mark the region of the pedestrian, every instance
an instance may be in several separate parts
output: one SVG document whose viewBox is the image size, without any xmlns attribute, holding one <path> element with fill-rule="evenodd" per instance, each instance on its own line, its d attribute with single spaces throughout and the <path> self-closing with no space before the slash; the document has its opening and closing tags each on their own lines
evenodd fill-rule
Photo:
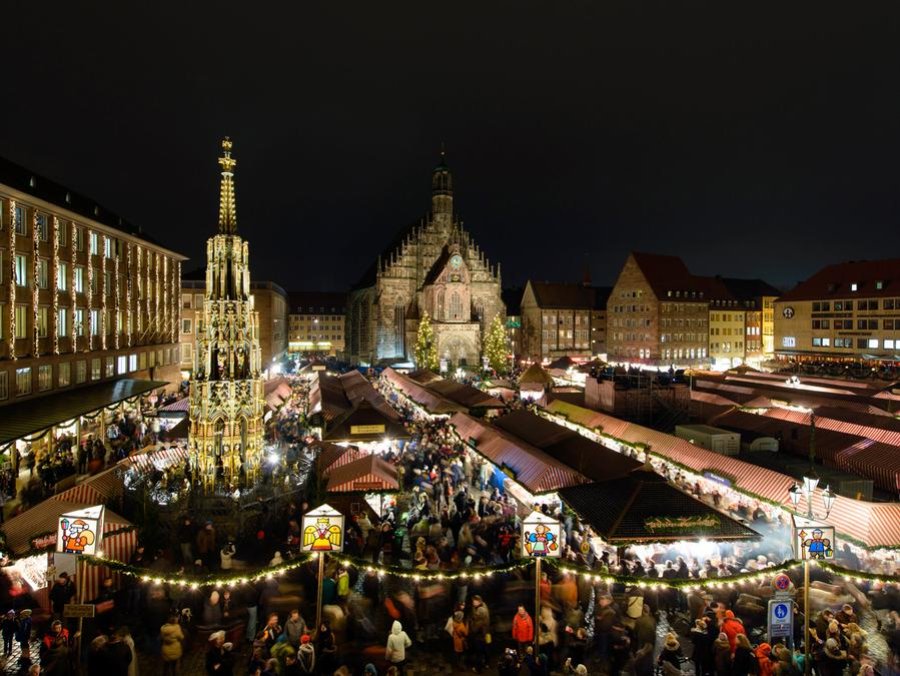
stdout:
<svg viewBox="0 0 900 676">
<path fill-rule="evenodd" d="M 205 664 L 208 676 L 231 676 L 233 665 L 232 644 L 225 641 L 225 631 L 219 630 L 210 635 L 209 640 L 210 644 L 206 654 Z"/>
<path fill-rule="evenodd" d="M 458 610 L 454 612 L 452 618 L 451 633 L 456 664 L 457 668 L 461 669 L 464 668 L 465 657 L 464 657 L 467 646 L 468 628 L 464 620 L 464 616 L 463 612 Z"/>
<path fill-rule="evenodd" d="M 2 632 L 4 647 L 4 656 L 9 657 L 12 653 L 14 639 L 18 630 L 18 622 L 15 611 L 11 609 L 6 614 L 0 624 L 0 630 Z"/>
<path fill-rule="evenodd" d="M 708 672 L 707 664 L 710 650 L 707 621 L 705 617 L 696 620 L 690 632 L 693 647 L 692 651 L 692 655 L 695 671 L 695 676 L 705 676 Z"/>
<path fill-rule="evenodd" d="M 30 659 L 30 642 L 32 626 L 32 611 L 29 609 L 23 609 L 19 614 L 18 628 L 16 639 L 20 646 L 20 658 L 23 662 Z"/>
<path fill-rule="evenodd" d="M 197 533 L 196 540 L 196 544 L 197 556 L 203 561 L 203 565 L 210 571 L 213 571 L 217 556 L 216 537 L 216 532 L 211 520 L 207 520 L 203 528 Z"/>
<path fill-rule="evenodd" d="M 292 609 L 289 614 L 289 617 L 284 626 L 283 635 L 287 643 L 292 646 L 295 650 L 299 648 L 301 637 L 308 632 L 306 624 L 300 614 L 299 609 Z"/>
<path fill-rule="evenodd" d="M 406 650 L 413 644 L 399 621 L 395 620 L 392 626 L 391 632 L 387 640 L 385 658 L 391 665 L 397 668 L 399 674 L 403 675 L 406 662 Z"/>
<path fill-rule="evenodd" d="M 753 654 L 752 648 L 748 638 L 745 634 L 741 633 L 736 636 L 736 645 L 733 657 L 731 673 L 732 676 L 748 676 L 756 667 L 756 660 Z"/>
<path fill-rule="evenodd" d="M 734 654 L 737 646 L 737 635 L 744 634 L 746 639 L 746 631 L 743 624 L 735 616 L 734 612 L 730 610 L 726 610 L 724 619 L 720 627 L 721 631 L 725 633 L 728 638 L 732 654 Z"/>
<path fill-rule="evenodd" d="M 491 642 L 490 625 L 490 614 L 487 606 L 480 595 L 473 595 L 472 600 L 472 608 L 469 626 L 469 633 L 475 664 L 476 671 L 480 673 L 487 663 L 487 645 Z"/>
<path fill-rule="evenodd" d="M 175 676 L 177 673 L 178 664 L 183 654 L 183 644 L 185 636 L 179 622 L 179 616 L 175 613 L 171 613 L 168 618 L 166 623 L 162 625 L 160 629 L 161 641 L 161 655 L 163 662 L 163 676 Z"/>
<path fill-rule="evenodd" d="M 331 673 L 335 668 L 335 664 L 337 652 L 336 638 L 330 627 L 329 620 L 324 620 L 319 627 L 316 639 L 316 658 L 319 664 L 319 669 L 325 673 Z"/>
<path fill-rule="evenodd" d="M 534 639 L 534 626 L 533 621 L 523 605 L 519 605 L 512 622 L 512 636 L 517 645 L 518 655 L 523 655 L 526 646 L 532 643 Z"/>
<path fill-rule="evenodd" d="M 663 647 L 657 661 L 658 665 L 664 669 L 664 673 L 668 673 L 681 672 L 681 659 L 683 655 L 681 649 L 680 644 L 675 633 L 670 632 L 666 635 Z"/>
<path fill-rule="evenodd" d="M 304 633 L 300 638 L 299 647 L 297 651 L 297 663 L 299 667 L 299 673 L 307 675 L 315 673 L 316 669 L 316 652 L 309 635 Z"/>
<path fill-rule="evenodd" d="M 103 676 L 129 676 L 129 667 L 133 658 L 132 650 L 124 639 L 128 631 L 117 630 L 112 636 L 103 649 L 105 670 Z"/>
<path fill-rule="evenodd" d="M 264 647 L 264 655 L 269 656 L 272 647 L 276 642 L 282 633 L 282 628 L 278 623 L 278 613 L 271 613 L 268 618 L 267 624 L 265 625 L 256 638 Z"/>
<path fill-rule="evenodd" d="M 730 643 L 728 637 L 724 632 L 720 632 L 717 639 L 713 642 L 713 664 L 715 676 L 730 676 L 732 661 Z"/>
</svg>

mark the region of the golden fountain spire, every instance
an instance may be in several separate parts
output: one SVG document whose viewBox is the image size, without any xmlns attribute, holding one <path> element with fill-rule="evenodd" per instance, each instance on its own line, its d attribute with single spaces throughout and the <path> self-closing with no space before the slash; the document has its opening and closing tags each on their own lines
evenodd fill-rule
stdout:
<svg viewBox="0 0 900 676">
<path fill-rule="evenodd" d="M 220 199 L 218 229 L 221 234 L 236 234 L 237 228 L 236 208 L 234 182 L 234 169 L 237 163 L 235 159 L 231 157 L 232 142 L 229 137 L 225 137 L 222 142 L 224 156 L 217 159 L 222 169 L 221 174 Z"/>
</svg>

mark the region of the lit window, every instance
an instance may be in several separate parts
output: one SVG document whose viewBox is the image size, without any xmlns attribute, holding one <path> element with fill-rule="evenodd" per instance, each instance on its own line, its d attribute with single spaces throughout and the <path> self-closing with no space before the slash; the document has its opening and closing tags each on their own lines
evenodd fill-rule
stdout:
<svg viewBox="0 0 900 676">
<path fill-rule="evenodd" d="M 68 263 L 61 261 L 58 263 L 57 274 L 57 289 L 60 291 L 66 291 L 68 287 Z"/>
<path fill-rule="evenodd" d="M 38 308 L 38 338 L 44 338 L 48 337 L 49 325 L 48 317 L 49 313 L 49 307 L 43 306 Z"/>
<path fill-rule="evenodd" d="M 850 290 L 855 292 L 856 291 L 858 290 L 858 284 L 854 282 L 850 284 Z"/>
<path fill-rule="evenodd" d="M 48 217 L 44 214 L 37 214 L 36 216 L 37 234 L 40 241 L 48 241 Z"/>
<path fill-rule="evenodd" d="M 137 354 L 130 354 L 129 357 L 129 371 L 134 371 L 138 370 L 138 358 Z"/>
<path fill-rule="evenodd" d="M 80 360 L 76 362 L 76 369 L 75 380 L 76 384 L 80 384 L 85 382 L 87 378 L 87 364 L 85 360 Z"/>
<path fill-rule="evenodd" d="M 192 319 L 182 319 L 182 333 L 187 334 L 192 334 Z"/>
<path fill-rule="evenodd" d="M 58 387 L 68 387 L 71 383 L 71 368 L 69 362 L 61 362 L 58 366 Z"/>
<path fill-rule="evenodd" d="M 90 235 L 90 255 L 97 255 L 99 252 L 99 237 L 98 233 L 92 232 Z"/>
<path fill-rule="evenodd" d="M 101 376 L 101 358 L 95 358 L 91 360 L 91 380 L 100 380 Z"/>
<path fill-rule="evenodd" d="M 38 366 L 38 387 L 39 391 L 47 391 L 52 389 L 52 365 L 48 364 Z"/>
<path fill-rule="evenodd" d="M 867 342 L 867 347 L 870 349 L 878 349 L 880 340 L 875 338 L 870 338 Z"/>
<path fill-rule="evenodd" d="M 110 377 L 115 375 L 115 358 L 111 356 L 106 358 L 105 373 L 105 377 Z"/>
<path fill-rule="evenodd" d="M 26 233 L 26 229 L 24 208 L 21 206 L 16 206 L 14 212 L 14 227 L 16 234 L 24 236 Z"/>
<path fill-rule="evenodd" d="M 47 259 L 38 259 L 38 284 L 39 288 L 44 289 L 48 288 L 49 276 L 49 263 Z"/>
<path fill-rule="evenodd" d="M 30 367 L 16 369 L 16 396 L 22 396 L 32 393 L 32 372 Z"/>
<path fill-rule="evenodd" d="M 885 339 L 884 342 L 884 349 L 888 350 L 892 350 L 895 349 L 895 340 L 893 339 Z"/>
<path fill-rule="evenodd" d="M 109 237 L 104 237 L 104 258 L 112 258 L 112 239 Z"/>
<path fill-rule="evenodd" d="M 28 267 L 27 263 L 28 261 L 27 256 L 19 254 L 15 254 L 15 281 L 17 286 L 26 287 L 28 284 Z"/>
<path fill-rule="evenodd" d="M 822 340 L 822 346 L 825 347 L 830 347 L 831 345 L 831 339 L 827 337 L 823 337 Z"/>
<path fill-rule="evenodd" d="M 74 271 L 75 273 L 74 286 L 77 293 L 84 293 L 84 267 L 76 266 Z"/>
<path fill-rule="evenodd" d="M 17 305 L 15 313 L 16 315 L 15 338 L 20 339 L 24 339 L 28 337 L 28 316 L 29 318 L 28 306 L 24 305 Z"/>
<path fill-rule="evenodd" d="M 118 357 L 117 362 L 117 371 L 120 375 L 127 372 L 127 355 L 123 355 Z"/>
</svg>

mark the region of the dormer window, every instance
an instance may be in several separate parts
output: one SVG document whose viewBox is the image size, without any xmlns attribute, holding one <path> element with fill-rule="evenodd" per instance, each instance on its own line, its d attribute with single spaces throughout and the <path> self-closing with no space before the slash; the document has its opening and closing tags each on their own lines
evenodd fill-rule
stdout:
<svg viewBox="0 0 900 676">
<path fill-rule="evenodd" d="M 882 290 L 884 287 L 884 282 L 881 280 L 876 280 L 875 283 L 875 288 L 878 290 Z"/>
<path fill-rule="evenodd" d="M 858 283 L 854 282 L 853 282 L 851 283 L 850 284 L 850 290 L 854 292 L 858 291 Z"/>
</svg>

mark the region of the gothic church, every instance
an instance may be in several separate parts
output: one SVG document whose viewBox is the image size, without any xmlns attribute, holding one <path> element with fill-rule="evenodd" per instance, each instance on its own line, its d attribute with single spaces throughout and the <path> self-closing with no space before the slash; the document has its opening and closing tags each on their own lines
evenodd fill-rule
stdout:
<svg viewBox="0 0 900 676">
<path fill-rule="evenodd" d="M 376 263 L 351 292 L 348 307 L 348 356 L 353 362 L 374 364 L 413 360 L 419 322 L 424 312 L 428 312 L 433 324 L 439 357 L 450 367 L 480 365 L 482 339 L 494 316 L 505 314 L 501 296 L 500 264 L 492 265 L 454 214 L 452 176 L 442 153 L 440 162 L 433 172 L 431 213 L 405 231 L 378 259 Z"/>
</svg>

